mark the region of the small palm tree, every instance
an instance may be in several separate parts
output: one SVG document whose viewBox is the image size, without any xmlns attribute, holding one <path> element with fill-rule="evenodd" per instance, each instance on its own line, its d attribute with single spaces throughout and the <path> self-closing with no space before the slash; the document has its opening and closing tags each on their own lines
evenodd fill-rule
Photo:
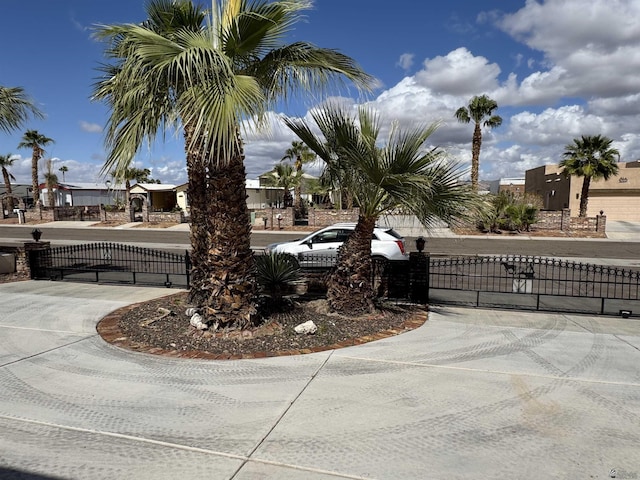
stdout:
<svg viewBox="0 0 640 480">
<path fill-rule="evenodd" d="M 583 177 L 583 182 L 580 199 L 579 216 L 586 217 L 587 213 L 589 191 L 591 180 L 603 179 L 607 180 L 612 176 L 617 175 L 619 169 L 616 161 L 619 157 L 619 151 L 611 146 L 613 140 L 600 135 L 593 136 L 583 136 L 579 139 L 574 139 L 573 143 L 566 146 L 563 154 L 564 158 L 559 165 L 563 170 L 565 176 L 574 176 Z"/>
<path fill-rule="evenodd" d="M 32 149 L 32 192 L 34 201 L 34 205 L 39 204 L 39 184 L 38 163 L 45 152 L 43 147 L 55 142 L 51 139 L 41 134 L 36 130 L 27 130 L 17 148 L 28 148 Z"/>
<path fill-rule="evenodd" d="M 6 194 L 12 194 L 11 180 L 15 181 L 15 177 L 8 171 L 8 168 L 12 167 L 16 159 L 11 157 L 13 156 L 10 153 L 6 155 L 0 155 L 0 167 L 4 181 L 5 185 Z M 9 209 L 13 207 L 13 200 L 8 199 L 5 206 Z"/>
<path fill-rule="evenodd" d="M 94 98 L 104 101 L 110 110 L 106 131 L 108 153 L 103 172 L 127 169 L 141 146 L 155 138 L 158 132 L 179 129 L 184 136 L 191 216 L 192 269 L 189 295 L 191 303 L 201 308 L 208 321 L 217 321 L 224 327 L 244 328 L 255 323 L 255 284 L 253 278 L 254 260 L 250 245 L 251 226 L 246 200 L 243 144 L 240 134 L 240 123 L 247 118 L 263 118 L 268 108 L 301 92 L 325 93 L 328 86 L 348 80 L 358 87 L 369 89 L 374 80 L 359 68 L 352 59 L 334 50 L 321 48 L 306 42 L 284 43 L 294 24 L 301 19 L 301 12 L 313 5 L 310 0 L 212 0 L 209 13 L 189 0 L 150 0 L 146 5 L 148 19 L 141 24 L 125 24 L 99 27 L 97 36 L 107 42 L 106 56 L 113 62 L 102 68 L 104 74 L 95 86 Z"/>
<path fill-rule="evenodd" d="M 54 189 L 58 184 L 58 179 L 57 175 L 53 171 L 53 162 L 50 158 L 46 163 L 47 169 L 44 175 L 45 183 L 47 188 L 48 206 L 51 208 L 55 207 L 55 200 Z"/>
<path fill-rule="evenodd" d="M 0 85 L 0 130 L 9 133 L 13 130 L 19 129 L 28 119 L 30 115 L 41 119 L 44 115 L 35 106 L 32 100 L 28 98 L 23 89 L 19 87 L 5 87 Z"/>
<path fill-rule="evenodd" d="M 317 136 L 308 121 L 285 118 L 285 124 L 331 168 L 334 163 L 341 162 L 343 175 L 340 183 L 352 192 L 360 213 L 354 232 L 339 250 L 337 264 L 329 279 L 327 297 L 332 308 L 339 312 L 356 314 L 371 311 L 374 307 L 374 294 L 371 282 L 371 241 L 376 221 L 386 212 L 399 209 L 416 215 L 423 225 L 429 226 L 439 219 L 454 222 L 471 214 L 477 204 L 477 197 L 471 189 L 457 182 L 461 173 L 458 168 L 447 163 L 443 151 L 437 148 L 425 149 L 424 144 L 435 130 L 437 125 L 422 126 L 406 131 L 393 127 L 385 144 L 379 145 L 380 119 L 372 110 L 361 107 L 356 118 L 338 105 L 330 105 L 326 108 L 313 112 L 312 117 L 323 136 Z"/>
<path fill-rule="evenodd" d="M 461 107 L 456 111 L 455 115 L 459 122 L 466 123 L 474 122 L 474 131 L 472 141 L 472 157 L 471 180 L 472 186 L 475 191 L 478 191 L 479 171 L 479 159 L 482 140 L 482 135 L 481 126 L 492 128 L 499 127 L 502 123 L 502 118 L 497 115 L 493 115 L 493 111 L 498 108 L 498 104 L 486 95 L 474 96 L 466 107 Z"/>
<path fill-rule="evenodd" d="M 303 171 L 303 165 L 314 161 L 317 157 L 315 153 L 308 148 L 303 142 L 297 141 L 293 141 L 291 147 L 287 149 L 284 156 L 281 161 L 289 161 L 293 163 L 295 169 L 296 175 L 300 180 L 295 187 L 294 192 L 296 200 L 296 205 L 295 214 L 296 218 L 300 218 L 304 216 L 305 209 L 302 197 L 302 191 L 303 183 L 302 179 Z"/>
<path fill-rule="evenodd" d="M 271 172 L 263 177 L 265 186 L 278 187 L 283 188 L 284 192 L 283 197 L 284 208 L 293 206 L 293 198 L 291 192 L 291 188 L 296 189 L 300 184 L 302 179 L 290 164 L 277 164 Z"/>
<path fill-rule="evenodd" d="M 277 310 L 283 306 L 283 298 L 288 288 L 299 283 L 301 274 L 299 265 L 296 259 L 291 254 L 276 252 L 270 254 L 260 255 L 256 257 L 256 276 L 260 291 L 269 297 L 272 303 L 271 307 Z"/>
<path fill-rule="evenodd" d="M 68 167 L 63 165 L 58 170 L 62 173 L 63 183 L 65 182 L 65 173 L 69 171 L 69 169 Z"/>
</svg>

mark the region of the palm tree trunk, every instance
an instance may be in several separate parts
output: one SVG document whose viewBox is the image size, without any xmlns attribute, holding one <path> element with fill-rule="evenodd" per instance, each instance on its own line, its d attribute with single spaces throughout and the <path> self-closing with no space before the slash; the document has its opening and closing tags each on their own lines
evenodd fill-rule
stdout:
<svg viewBox="0 0 640 480">
<path fill-rule="evenodd" d="M 251 225 L 246 199 L 244 156 L 240 149 L 226 164 L 215 165 L 203 156 L 202 142 L 193 141 L 193 129 L 185 125 L 184 133 L 187 150 L 187 162 L 189 182 L 188 192 L 191 220 L 190 236 L 192 249 L 191 256 L 192 265 L 189 296 L 190 302 L 199 308 L 206 321 L 221 328 L 246 328 L 256 323 L 256 291 L 253 253 L 250 247 Z"/>
<path fill-rule="evenodd" d="M 189 301 L 195 305 L 201 306 L 205 304 L 207 297 L 207 288 L 206 284 L 207 272 L 207 254 L 210 244 L 208 219 L 207 214 L 207 186 L 205 161 L 199 146 L 192 142 L 192 129 L 185 126 L 184 134 L 186 147 L 188 182 L 187 198 L 189 203 L 191 224 L 190 229 L 191 255 L 191 263 Z"/>
<path fill-rule="evenodd" d="M 47 190 L 49 207 L 53 209 L 55 206 L 55 198 L 53 189 L 53 185 L 47 185 Z"/>
<path fill-rule="evenodd" d="M 12 192 L 9 174 L 6 168 L 2 166 L 2 172 L 5 184 L 6 194 L 8 195 L 12 194 Z M 13 204 L 13 197 L 7 197 L 3 202 L 3 210 L 5 206 L 8 211 L 12 210 Z M 4 210 L 1 217 L 4 218 Z"/>
<path fill-rule="evenodd" d="M 478 191 L 479 175 L 479 158 L 482 140 L 482 137 L 480 123 L 476 122 L 475 124 L 473 137 L 472 142 L 472 154 L 471 177 L 471 181 L 473 190 L 477 192 Z"/>
<path fill-rule="evenodd" d="M 12 189 L 9 174 L 6 168 L 4 167 L 3 166 L 2 171 L 3 177 L 5 185 L 6 193 L 8 194 L 12 194 Z"/>
<path fill-rule="evenodd" d="M 205 286 L 207 294 L 205 313 L 207 319 L 224 327 L 245 329 L 257 323 L 255 269 L 253 253 L 250 247 L 251 228 L 249 212 L 246 201 L 246 178 L 243 153 L 240 149 L 226 164 L 210 167 L 207 192 L 207 211 L 210 241 L 206 259 L 206 273 Z"/>
<path fill-rule="evenodd" d="M 327 299 L 332 309 L 339 312 L 349 314 L 362 314 L 374 311 L 374 291 L 370 280 L 372 263 L 371 258 L 371 240 L 375 226 L 376 218 L 369 218 L 360 216 L 354 232 L 338 251 L 338 265 L 344 265 L 344 267 L 336 268 L 329 277 Z"/>
<path fill-rule="evenodd" d="M 588 199 L 591 177 L 585 175 L 583 182 L 581 193 L 579 211 L 579 217 L 587 217 Z"/>
<path fill-rule="evenodd" d="M 39 189 L 38 172 L 38 163 L 40 158 L 41 152 L 40 148 L 34 145 L 32 152 L 32 192 L 34 203 L 34 207 L 40 203 Z"/>
</svg>

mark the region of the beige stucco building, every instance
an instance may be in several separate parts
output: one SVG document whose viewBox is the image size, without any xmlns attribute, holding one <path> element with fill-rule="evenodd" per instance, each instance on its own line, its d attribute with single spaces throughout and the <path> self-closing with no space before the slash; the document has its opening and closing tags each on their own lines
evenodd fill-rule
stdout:
<svg viewBox="0 0 640 480">
<path fill-rule="evenodd" d="M 619 170 L 618 175 L 612 177 L 607 180 L 592 180 L 590 184 L 587 217 L 593 217 L 603 211 L 608 220 L 640 221 L 640 160 L 626 163 L 618 163 Z M 572 216 L 577 216 L 579 212 L 580 197 L 583 181 L 582 177 L 565 177 L 562 172 L 562 168 L 557 165 L 545 165 L 526 171 L 525 176 L 525 191 L 540 196 L 545 210 L 560 210 L 569 207 Z"/>
</svg>

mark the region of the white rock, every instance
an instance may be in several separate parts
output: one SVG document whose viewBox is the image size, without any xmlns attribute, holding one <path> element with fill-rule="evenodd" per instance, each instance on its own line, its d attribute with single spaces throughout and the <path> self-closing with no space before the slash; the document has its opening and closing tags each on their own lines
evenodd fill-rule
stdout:
<svg viewBox="0 0 640 480">
<path fill-rule="evenodd" d="M 208 328 L 207 324 L 203 321 L 202 316 L 198 313 L 196 313 L 191 316 L 190 323 L 193 327 L 199 330 L 205 330 Z"/>
<path fill-rule="evenodd" d="M 293 329 L 297 332 L 295 333 L 304 334 L 313 334 L 317 331 L 317 327 L 313 321 L 310 320 L 306 322 L 298 325 Z"/>
<path fill-rule="evenodd" d="M 197 313 L 197 309 L 193 307 L 191 307 L 186 309 L 185 314 L 186 315 L 190 317 Z"/>
</svg>

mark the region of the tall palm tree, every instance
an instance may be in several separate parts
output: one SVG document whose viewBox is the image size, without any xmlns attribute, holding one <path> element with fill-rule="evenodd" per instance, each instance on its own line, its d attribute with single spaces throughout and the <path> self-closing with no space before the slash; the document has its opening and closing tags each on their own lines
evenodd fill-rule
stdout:
<svg viewBox="0 0 640 480">
<path fill-rule="evenodd" d="M 11 157 L 13 156 L 10 153 L 6 155 L 0 155 L 0 167 L 4 181 L 5 185 L 6 194 L 12 194 L 11 180 L 15 181 L 15 177 L 8 171 L 8 168 L 12 167 L 16 159 Z M 7 199 L 6 204 L 8 210 L 13 207 L 13 199 Z"/>
<path fill-rule="evenodd" d="M 118 180 L 120 182 L 125 181 L 125 201 L 128 206 L 129 204 L 129 200 L 131 184 L 131 181 L 136 181 L 136 183 L 143 183 L 149 180 L 151 173 L 150 169 L 146 168 L 127 167 L 121 171 L 115 170 L 111 172 L 111 176 Z"/>
<path fill-rule="evenodd" d="M 45 184 L 47 188 L 48 206 L 51 208 L 55 207 L 55 200 L 54 189 L 58 184 L 58 179 L 57 175 L 53 171 L 53 160 L 49 159 L 46 164 L 47 168 L 46 172 L 44 174 Z"/>
<path fill-rule="evenodd" d="M 10 133 L 13 130 L 19 129 L 28 119 L 30 115 L 40 118 L 44 116 L 25 93 L 21 87 L 5 87 L 0 85 L 0 130 Z"/>
<path fill-rule="evenodd" d="M 302 180 L 303 170 L 303 165 L 314 161 L 317 157 L 315 153 L 308 148 L 303 142 L 293 141 L 291 147 L 286 150 L 285 155 L 280 161 L 289 161 L 293 163 L 297 177 Z M 302 191 L 303 183 L 300 179 L 294 190 L 294 195 L 296 199 L 296 207 L 295 212 L 296 218 L 302 217 L 304 212 L 304 203 L 302 197 Z"/>
<path fill-rule="evenodd" d="M 150 0 L 146 6 L 148 18 L 144 23 L 98 27 L 97 36 L 108 42 L 106 53 L 113 63 L 103 67 L 104 75 L 95 86 L 94 97 L 107 103 L 110 110 L 106 131 L 108 155 L 102 171 L 122 170 L 128 167 L 141 145 L 154 139 L 159 130 L 181 129 L 185 142 L 191 221 L 192 264 L 190 298 L 211 324 L 243 328 L 252 325 L 256 319 L 253 253 L 250 248 L 250 218 L 246 202 L 244 156 L 239 127 L 243 119 L 254 117 L 262 119 L 267 109 L 299 92 L 322 91 L 328 86 L 348 80 L 361 87 L 369 87 L 373 81 L 350 58 L 333 50 L 320 48 L 306 42 L 282 43 L 291 28 L 301 17 L 301 11 L 313 6 L 310 0 L 213 0 L 211 12 L 205 12 L 188 0 Z"/>
<path fill-rule="evenodd" d="M 477 192 L 479 177 L 479 159 L 482 140 L 482 135 L 481 126 L 492 128 L 499 127 L 502 123 L 502 118 L 498 115 L 494 115 L 493 111 L 498 108 L 498 104 L 486 95 L 474 96 L 466 107 L 461 107 L 456 111 L 455 115 L 459 122 L 466 123 L 474 122 L 474 131 L 472 141 L 472 157 L 471 180 L 472 186 Z"/>
<path fill-rule="evenodd" d="M 34 201 L 34 205 L 39 204 L 40 201 L 39 196 L 38 163 L 45 152 L 43 147 L 55 142 L 54 140 L 43 135 L 36 130 L 27 130 L 17 148 L 28 148 L 32 149 L 32 193 Z"/>
<path fill-rule="evenodd" d="M 337 105 L 330 105 L 326 108 L 313 112 L 312 117 L 323 136 L 315 135 L 313 126 L 305 120 L 285 118 L 285 122 L 302 141 L 306 144 L 331 168 L 332 164 L 340 161 L 345 169 L 341 183 L 352 192 L 360 212 L 354 232 L 339 250 L 337 265 L 330 277 L 327 297 L 333 309 L 344 313 L 358 313 L 370 311 L 374 308 L 374 292 L 370 282 L 371 266 L 371 240 L 376 222 L 381 215 L 391 210 L 399 209 L 416 215 L 423 225 L 430 226 L 438 219 L 451 221 L 469 216 L 477 204 L 477 195 L 468 187 L 457 182 L 462 171 L 445 161 L 445 152 L 437 148 L 424 149 L 424 144 L 435 130 L 437 125 L 421 126 L 404 131 L 393 125 L 385 145 L 381 145 L 380 138 L 381 121 L 373 110 L 361 107 L 356 117 Z"/>
<path fill-rule="evenodd" d="M 267 175 L 263 178 L 266 186 L 278 187 L 283 188 L 284 192 L 283 197 L 284 207 L 291 207 L 293 203 L 293 199 L 291 193 L 291 189 L 299 186 L 302 178 L 294 169 L 294 167 L 288 164 L 280 164 L 275 165 L 274 169 Z"/>
<path fill-rule="evenodd" d="M 611 146 L 613 140 L 601 135 L 583 136 L 579 139 L 574 139 L 572 144 L 567 145 L 563 154 L 564 158 L 559 164 L 566 176 L 574 176 L 583 177 L 583 182 L 580 199 L 579 216 L 586 217 L 587 213 L 589 191 L 591 180 L 603 179 L 607 180 L 612 176 L 617 175 L 619 169 L 616 161 L 619 157 L 619 151 Z"/>
<path fill-rule="evenodd" d="M 69 171 L 69 169 L 67 166 L 63 165 L 58 170 L 62 173 L 63 183 L 65 182 L 65 173 Z"/>
</svg>

